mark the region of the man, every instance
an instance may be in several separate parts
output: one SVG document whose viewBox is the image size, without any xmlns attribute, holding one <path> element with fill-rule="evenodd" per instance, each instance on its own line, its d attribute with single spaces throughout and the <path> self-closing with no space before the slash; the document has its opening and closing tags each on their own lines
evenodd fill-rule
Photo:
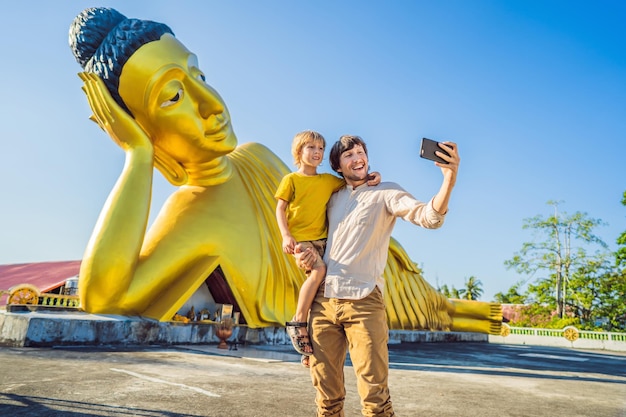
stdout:
<svg viewBox="0 0 626 417">
<path fill-rule="evenodd" d="M 347 185 L 331 197 L 327 210 L 329 229 L 328 242 L 324 260 L 327 265 L 327 275 L 317 294 L 310 313 L 310 331 L 314 354 L 311 358 L 311 378 L 316 391 L 317 416 L 344 416 L 343 408 L 345 395 L 343 370 L 348 348 L 357 379 L 357 387 L 361 400 L 363 416 L 394 416 L 388 385 L 388 329 L 383 297 L 384 286 L 383 273 L 386 263 L 390 238 L 397 216 L 428 229 L 439 228 L 443 223 L 452 190 L 455 184 L 460 160 L 455 143 L 444 142 L 437 153 L 446 163 L 434 162 L 442 170 L 443 180 L 440 190 L 428 203 L 420 202 L 395 183 L 383 182 L 376 186 L 368 186 L 368 158 L 366 144 L 359 136 L 343 135 L 330 151 L 331 168 L 344 177 Z M 314 256 L 305 250 L 301 261 L 305 264 L 311 262 Z"/>
</svg>

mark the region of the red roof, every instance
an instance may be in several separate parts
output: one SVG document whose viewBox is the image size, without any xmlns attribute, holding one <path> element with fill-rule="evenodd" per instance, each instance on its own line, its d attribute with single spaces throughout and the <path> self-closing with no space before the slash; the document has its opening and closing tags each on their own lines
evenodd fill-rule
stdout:
<svg viewBox="0 0 626 417">
<path fill-rule="evenodd" d="M 80 268 L 81 261 L 59 261 L 57 262 L 45 262 L 4 265 L 0 265 L 0 290 L 7 290 L 13 286 L 19 284 L 30 284 L 35 286 L 42 292 L 50 291 L 64 284 L 66 279 L 77 276 Z M 3 294 L 0 298 L 0 306 L 5 305 L 7 296 Z"/>
</svg>

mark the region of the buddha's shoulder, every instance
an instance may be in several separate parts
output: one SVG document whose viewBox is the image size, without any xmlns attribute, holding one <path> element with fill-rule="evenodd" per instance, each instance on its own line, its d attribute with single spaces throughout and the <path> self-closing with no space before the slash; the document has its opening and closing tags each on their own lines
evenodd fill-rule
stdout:
<svg viewBox="0 0 626 417">
<path fill-rule="evenodd" d="M 277 157 L 269 148 L 264 145 L 260 143 L 253 142 L 250 142 L 239 145 L 233 152 L 260 152 L 272 155 L 277 158 Z"/>
<path fill-rule="evenodd" d="M 265 166 L 274 166 L 281 171 L 285 171 L 282 175 L 286 174 L 289 171 L 285 163 L 272 151 L 264 145 L 259 143 L 250 142 L 239 145 L 229 156 L 234 161 L 241 161 L 246 164 L 250 163 Z"/>
</svg>

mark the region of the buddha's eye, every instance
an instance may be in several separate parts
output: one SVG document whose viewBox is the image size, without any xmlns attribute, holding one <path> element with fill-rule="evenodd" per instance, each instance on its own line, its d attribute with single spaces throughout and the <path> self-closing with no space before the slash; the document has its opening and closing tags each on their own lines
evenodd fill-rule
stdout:
<svg viewBox="0 0 626 417">
<path fill-rule="evenodd" d="M 171 98 L 170 99 L 163 102 L 160 106 L 162 108 L 170 106 L 176 103 L 182 98 L 183 94 L 183 90 L 179 89 L 175 95 Z"/>
</svg>

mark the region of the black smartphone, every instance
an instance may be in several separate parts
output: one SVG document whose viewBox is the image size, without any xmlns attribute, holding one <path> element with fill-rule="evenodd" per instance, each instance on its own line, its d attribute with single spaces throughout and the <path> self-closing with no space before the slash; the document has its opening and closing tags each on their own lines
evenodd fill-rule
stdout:
<svg viewBox="0 0 626 417">
<path fill-rule="evenodd" d="M 434 161 L 446 164 L 449 163 L 435 154 L 435 151 L 439 151 L 446 155 L 450 155 L 442 148 L 438 146 L 439 142 L 431 139 L 426 138 L 422 138 L 421 146 L 420 151 L 420 157 L 433 161 Z"/>
</svg>

